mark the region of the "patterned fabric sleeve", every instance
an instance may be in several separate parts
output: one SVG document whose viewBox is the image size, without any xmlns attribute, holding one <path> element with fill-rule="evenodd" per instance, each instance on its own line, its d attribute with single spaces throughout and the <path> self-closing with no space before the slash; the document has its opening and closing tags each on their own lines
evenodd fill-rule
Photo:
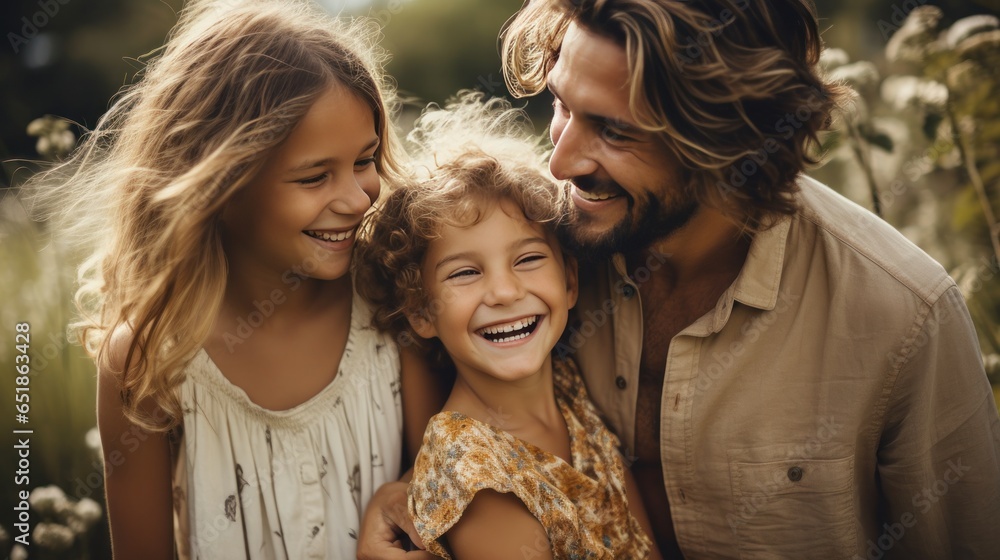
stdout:
<svg viewBox="0 0 1000 560">
<path fill-rule="evenodd" d="M 620 451 L 620 441 L 615 434 L 609 430 L 589 397 L 575 361 L 571 358 L 566 360 L 553 359 L 553 378 L 557 396 L 561 396 L 571 409 L 574 416 L 579 420 L 581 431 L 575 438 L 577 442 L 586 441 L 588 449 L 580 453 L 581 463 L 576 466 L 578 470 L 598 482 L 600 496 L 597 500 L 601 507 L 598 514 L 590 516 L 586 509 L 580 512 L 583 522 L 592 527 L 601 527 L 615 551 L 615 558 L 647 558 L 651 552 L 652 542 L 629 510 L 624 469 L 624 459 Z"/>
<path fill-rule="evenodd" d="M 571 534 L 580 532 L 573 504 L 540 475 L 536 467 L 539 462 L 551 460 L 543 454 L 534 453 L 512 436 L 456 412 L 443 412 L 432 418 L 425 433 L 423 445 L 416 461 L 413 478 L 409 486 L 408 507 L 416 528 L 428 551 L 444 558 L 451 558 L 442 545 L 443 537 L 458 521 L 478 491 L 488 489 L 501 493 L 514 493 L 551 534 Z"/>
</svg>

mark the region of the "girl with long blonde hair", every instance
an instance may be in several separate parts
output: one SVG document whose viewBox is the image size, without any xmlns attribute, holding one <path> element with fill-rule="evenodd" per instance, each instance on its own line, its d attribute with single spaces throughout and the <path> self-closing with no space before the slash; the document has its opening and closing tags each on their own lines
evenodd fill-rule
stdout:
<svg viewBox="0 0 1000 560">
<path fill-rule="evenodd" d="M 399 176 L 398 154 L 390 124 L 391 89 L 381 72 L 382 56 L 373 42 L 378 28 L 367 22 L 336 20 L 301 2 L 252 1 L 236 3 L 195 1 L 186 7 L 162 50 L 135 84 L 125 90 L 67 163 L 39 177 L 38 182 L 59 185 L 43 197 L 65 199 L 62 216 L 96 243 L 80 274 L 81 337 L 99 369 L 98 420 L 105 458 L 106 487 L 114 553 L 119 558 L 174 558 L 174 543 L 181 558 L 257 558 L 354 557 L 360 516 L 374 489 L 400 475 L 401 447 L 400 353 L 393 340 L 370 328 L 370 310 L 354 293 L 349 265 L 359 223 L 387 183 Z"/>
</svg>

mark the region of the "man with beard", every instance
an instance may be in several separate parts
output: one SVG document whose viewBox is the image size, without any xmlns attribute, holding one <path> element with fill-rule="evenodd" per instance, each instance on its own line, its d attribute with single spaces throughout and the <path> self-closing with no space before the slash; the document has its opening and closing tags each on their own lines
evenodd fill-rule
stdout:
<svg viewBox="0 0 1000 560">
<path fill-rule="evenodd" d="M 878 218 L 801 174 L 832 109 L 846 102 L 849 92 L 822 79 L 815 70 L 821 48 L 814 8 L 800 0 L 530 0 L 504 31 L 503 52 L 508 85 L 516 96 L 548 90 L 554 97 L 551 172 L 568 183 L 570 220 L 563 241 L 582 258 L 577 319 L 555 352 L 578 360 L 592 397 L 620 438 L 640 487 L 664 557 L 713 558 L 986 558 L 1000 552 L 1000 417 L 985 375 L 977 337 L 959 289 L 943 268 Z M 408 521 L 380 505 L 381 523 L 367 523 L 369 535 L 388 534 Z M 370 551 L 364 534 L 359 551 Z M 387 492 L 376 503 L 392 503 Z"/>
</svg>

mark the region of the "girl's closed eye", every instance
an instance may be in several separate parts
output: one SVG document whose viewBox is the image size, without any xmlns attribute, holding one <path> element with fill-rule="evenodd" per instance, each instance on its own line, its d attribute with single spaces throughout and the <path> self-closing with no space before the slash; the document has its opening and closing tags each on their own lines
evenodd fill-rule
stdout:
<svg viewBox="0 0 1000 560">
<path fill-rule="evenodd" d="M 375 156 L 364 158 L 355 162 L 355 168 L 361 169 L 365 169 L 375 163 Z"/>
<path fill-rule="evenodd" d="M 469 268 L 464 268 L 451 273 L 446 278 L 446 280 L 449 280 L 461 278 L 470 278 L 479 274 L 477 270 Z"/>
<path fill-rule="evenodd" d="M 315 186 L 319 184 L 328 177 L 328 173 L 326 172 L 321 173 L 321 174 L 314 176 L 294 181 L 297 183 L 308 186 Z"/>
<path fill-rule="evenodd" d="M 528 255 L 524 256 L 517 260 L 515 264 L 517 266 L 528 266 L 533 264 L 536 265 L 548 258 L 548 255 L 543 254 L 539 253 L 535 253 Z"/>
</svg>

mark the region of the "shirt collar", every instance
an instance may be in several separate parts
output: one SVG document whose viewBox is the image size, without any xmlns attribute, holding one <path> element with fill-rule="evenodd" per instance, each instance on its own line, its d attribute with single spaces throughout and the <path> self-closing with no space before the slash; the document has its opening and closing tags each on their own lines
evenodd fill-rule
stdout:
<svg viewBox="0 0 1000 560">
<path fill-rule="evenodd" d="M 791 223 L 791 216 L 785 216 L 770 228 L 754 235 L 745 263 L 733 286 L 733 299 L 747 305 L 763 310 L 774 310 L 778 298 L 781 275 L 783 268 L 786 245 Z"/>
</svg>

